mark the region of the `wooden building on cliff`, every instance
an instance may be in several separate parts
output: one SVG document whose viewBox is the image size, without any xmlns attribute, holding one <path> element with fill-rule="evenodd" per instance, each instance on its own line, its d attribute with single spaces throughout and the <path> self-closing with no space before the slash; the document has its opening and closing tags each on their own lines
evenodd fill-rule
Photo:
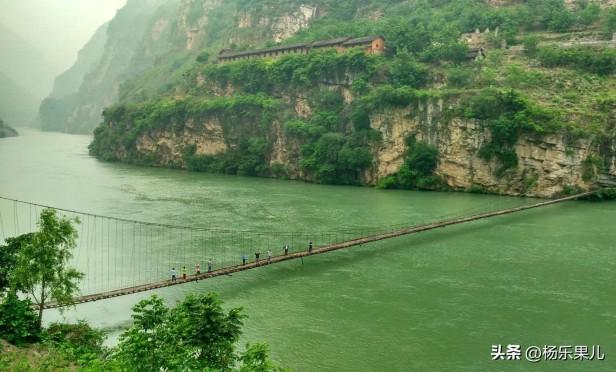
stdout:
<svg viewBox="0 0 616 372">
<path fill-rule="evenodd" d="M 260 58 L 276 57 L 288 54 L 307 54 L 313 51 L 331 48 L 336 49 L 339 53 L 348 49 L 358 47 L 362 48 L 367 54 L 382 54 L 385 49 L 385 39 L 381 36 L 367 36 L 359 38 L 343 37 L 329 40 L 325 40 L 274 47 L 256 50 L 244 51 L 235 52 L 229 49 L 224 49 L 219 52 L 218 59 L 221 63 L 247 59 Z"/>
</svg>

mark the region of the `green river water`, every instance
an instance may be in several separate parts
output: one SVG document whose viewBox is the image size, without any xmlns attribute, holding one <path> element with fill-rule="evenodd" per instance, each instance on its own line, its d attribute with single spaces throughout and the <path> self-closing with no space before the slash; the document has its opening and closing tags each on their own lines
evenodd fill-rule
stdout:
<svg viewBox="0 0 616 372">
<path fill-rule="evenodd" d="M 242 343 L 260 341 L 269 343 L 274 360 L 296 371 L 429 371 L 616 370 L 616 209 L 616 203 L 571 202 L 563 204 L 367 245 L 267 267 L 205 281 L 153 291 L 173 303 L 189 293 L 216 291 L 228 306 L 243 306 L 248 317 Z M 212 175 L 102 163 L 87 154 L 87 145 L 92 137 L 24 131 L 21 137 L 0 140 L 0 196 L 104 215 L 187 226 L 270 231 L 296 231 L 358 229 L 424 222 L 471 210 L 499 208 L 532 202 L 526 199 L 455 193 L 431 193 L 377 190 L 368 188 L 323 186 L 296 182 Z M 603 361 L 545 361 L 534 364 L 524 361 L 491 361 L 492 344 L 551 345 L 600 345 L 607 358 Z M 56 310 L 46 312 L 46 321 L 83 319 L 110 332 L 111 344 L 130 322 L 130 308 L 152 292 L 81 305 L 60 315 Z"/>
</svg>

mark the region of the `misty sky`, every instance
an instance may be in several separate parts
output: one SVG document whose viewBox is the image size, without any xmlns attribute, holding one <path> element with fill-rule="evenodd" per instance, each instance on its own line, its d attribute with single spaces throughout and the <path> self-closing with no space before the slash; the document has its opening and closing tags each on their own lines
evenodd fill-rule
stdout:
<svg viewBox="0 0 616 372">
<path fill-rule="evenodd" d="M 83 47 L 99 26 L 113 17 L 116 11 L 124 5 L 127 0 L 0 0 L 0 23 L 29 42 L 39 50 L 45 57 L 57 74 L 69 68 L 75 60 L 77 52 Z"/>
</svg>

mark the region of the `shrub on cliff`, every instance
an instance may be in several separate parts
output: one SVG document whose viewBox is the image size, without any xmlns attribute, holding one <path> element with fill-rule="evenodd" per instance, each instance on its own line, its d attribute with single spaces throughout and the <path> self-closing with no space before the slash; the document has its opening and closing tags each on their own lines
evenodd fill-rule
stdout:
<svg viewBox="0 0 616 372">
<path fill-rule="evenodd" d="M 616 73 L 616 50 L 610 49 L 598 49 L 584 47 L 570 48 L 565 49 L 553 47 L 546 47 L 540 49 L 536 56 L 541 64 L 547 67 L 568 67 L 607 76 Z"/>
<path fill-rule="evenodd" d="M 435 174 L 438 164 L 438 150 L 435 146 L 416 140 L 415 136 L 408 136 L 406 140 L 407 149 L 404 162 L 396 174 L 380 179 L 377 184 L 377 188 L 390 189 L 408 189 L 431 190 L 446 188 L 441 179 Z"/>
<path fill-rule="evenodd" d="M 479 155 L 488 162 L 494 158 L 499 159 L 500 165 L 496 172 L 497 175 L 503 175 L 506 170 L 516 167 L 518 163 L 517 155 L 514 147 L 522 131 L 544 134 L 552 132 L 561 127 L 560 118 L 558 112 L 544 108 L 532 103 L 513 90 L 503 92 L 491 90 L 487 90 L 471 98 L 462 106 L 463 116 L 469 119 L 476 119 L 480 121 L 489 129 L 491 134 L 490 141 L 485 143 L 480 150 Z"/>
</svg>

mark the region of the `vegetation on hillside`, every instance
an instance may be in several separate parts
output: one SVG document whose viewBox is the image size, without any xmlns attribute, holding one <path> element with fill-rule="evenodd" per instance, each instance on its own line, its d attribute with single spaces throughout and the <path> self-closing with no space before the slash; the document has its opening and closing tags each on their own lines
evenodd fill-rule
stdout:
<svg viewBox="0 0 616 372">
<path fill-rule="evenodd" d="M 77 235 L 74 225 L 77 221 L 58 216 L 55 210 L 46 209 L 41 213 L 38 231 L 6 239 L 6 245 L 0 247 L 0 370 L 31 371 L 50 370 L 118 371 L 197 370 L 220 371 L 281 371 L 269 358 L 267 344 L 246 345 L 244 352 L 237 352 L 237 345 L 246 316 L 240 308 L 225 310 L 221 301 L 213 294 L 188 296 L 175 307 L 171 309 L 157 296 L 141 301 L 133 308 L 133 323 L 120 337 L 119 345 L 112 348 L 103 347 L 104 333 L 91 328 L 87 323 L 68 324 L 52 323 L 45 329 L 42 325 L 42 303 L 55 300 L 61 304 L 69 304 L 76 293 L 78 280 L 84 275 L 67 266 Z"/>
<path fill-rule="evenodd" d="M 11 341 L 19 341 L 37 337 L 42 328 L 43 307 L 46 302 L 55 301 L 61 304 L 69 304 L 78 290 L 77 285 L 83 274 L 68 266 L 77 236 L 77 231 L 74 226 L 80 221 L 60 216 L 53 209 L 45 209 L 41 213 L 38 223 L 38 231 L 11 238 L 6 239 L 7 245 L 0 247 L 0 262 L 2 266 L 0 273 L 0 299 L 6 295 L 7 301 L 1 305 L 4 311 L 0 314 L 0 336 Z M 37 322 L 33 325 L 28 322 L 24 326 L 28 331 L 20 334 L 21 330 L 12 323 L 19 320 L 11 311 L 20 311 L 26 313 L 32 306 L 36 306 L 39 314 L 33 319 Z"/>
<path fill-rule="evenodd" d="M 222 302 L 214 293 L 200 295 L 189 295 L 172 308 L 168 307 L 163 300 L 155 296 L 137 303 L 133 308 L 132 325 L 121 334 L 118 345 L 114 347 L 103 347 L 105 336 L 103 332 L 93 329 L 85 321 L 74 324 L 51 323 L 48 327 L 37 332 L 36 337 L 9 338 L 6 333 L 0 333 L 0 370 L 23 371 L 48 371 L 69 370 L 92 371 L 203 371 L 274 372 L 283 370 L 270 359 L 268 346 L 262 343 L 248 344 L 242 351 L 238 351 L 238 343 L 246 316 L 241 308 L 224 309 Z M 36 323 L 36 314 L 27 304 L 10 297 L 0 302 L 0 330 L 7 326 L 3 321 L 10 318 L 13 335 L 33 332 L 32 325 Z"/>
<path fill-rule="evenodd" d="M 332 2 L 324 0 L 317 5 L 329 12 L 285 42 L 291 43 L 344 36 L 379 34 L 386 38 L 387 54 L 372 57 L 357 49 L 339 54 L 332 50 L 301 55 L 285 55 L 275 59 L 254 59 L 222 64 L 211 63 L 220 45 L 206 47 L 179 81 L 158 97 L 142 97 L 144 102 L 122 103 L 106 111 L 104 124 L 96 130 L 90 153 L 106 160 L 119 160 L 148 165 L 164 165 L 218 173 L 281 177 L 293 176 L 320 183 L 360 184 L 373 165 L 374 152 L 381 144 L 381 133 L 371 128 L 371 117 L 389 107 L 416 106 L 435 98 L 443 98 L 456 105 L 443 119 L 458 117 L 481 122 L 491 133 L 492 140 L 481 149 L 481 157 L 487 162 L 496 161 L 496 175 L 502 177 L 518 165 L 514 146 L 521 133 L 540 135 L 565 131 L 572 140 L 592 133 L 606 138 L 610 135 L 608 123 L 613 116 L 615 55 L 612 50 L 581 47 L 566 49 L 547 44 L 542 35 L 573 30 L 596 30 L 603 38 L 613 27 L 614 10 L 602 10 L 594 3 L 580 2 L 570 10 L 562 0 L 534 1 L 499 7 L 486 6 L 485 2 L 476 0 L 429 2 L 425 1 L 354 1 Z M 136 140 L 154 129 L 170 128 L 180 135 L 188 123 L 199 123 L 209 118 L 222 124 L 228 151 L 214 155 L 199 155 L 195 145 L 187 144 L 181 159 L 164 163 L 158 154 L 137 151 Z M 414 164 L 425 159 L 414 152 L 427 153 L 438 165 L 438 153 L 430 155 L 435 147 L 413 134 L 404 163 L 398 173 L 379 182 L 380 187 L 439 189 L 444 185 L 434 174 L 435 168 Z M 461 39 L 461 33 L 487 29 L 495 31 L 488 36 L 488 58 L 481 60 L 468 58 L 469 48 Z M 295 153 L 283 164 L 271 160 L 271 152 L 280 133 L 280 127 Z M 226 12 L 243 9 L 256 17 L 273 4 L 243 0 L 217 9 Z M 300 116 L 289 102 L 304 102 L 310 110 Z M 502 48 L 504 44 L 526 46 L 526 53 Z M 247 45 L 231 45 L 236 49 L 264 46 L 264 42 Z M 290 0 L 284 3 L 278 11 L 300 5 Z M 238 108 L 237 103 L 250 101 L 252 106 Z"/>
</svg>

